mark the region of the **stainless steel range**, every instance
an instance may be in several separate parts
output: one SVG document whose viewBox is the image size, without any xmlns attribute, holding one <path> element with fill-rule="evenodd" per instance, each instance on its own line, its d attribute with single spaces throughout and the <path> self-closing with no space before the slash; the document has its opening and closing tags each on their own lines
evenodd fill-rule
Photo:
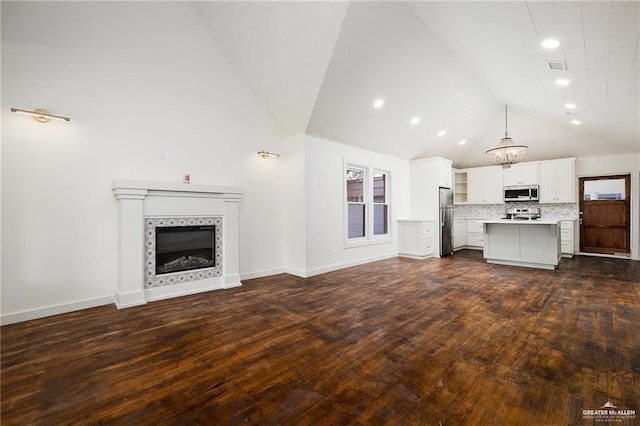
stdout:
<svg viewBox="0 0 640 426">
<path fill-rule="evenodd" d="M 503 219 L 518 220 L 536 220 L 541 217 L 540 208 L 536 207 L 530 207 L 526 208 L 506 208 L 506 217 Z"/>
</svg>

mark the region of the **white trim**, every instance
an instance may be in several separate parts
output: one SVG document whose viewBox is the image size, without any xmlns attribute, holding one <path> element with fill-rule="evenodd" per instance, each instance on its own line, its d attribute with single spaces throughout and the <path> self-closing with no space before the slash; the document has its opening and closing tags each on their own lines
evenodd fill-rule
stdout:
<svg viewBox="0 0 640 426">
<path fill-rule="evenodd" d="M 240 274 L 240 279 L 241 281 L 258 278 L 285 273 L 288 273 L 285 268 L 274 268 L 276 269 L 264 270 L 253 272 Z"/>
<path fill-rule="evenodd" d="M 393 241 L 392 232 L 392 218 L 391 171 L 371 165 L 364 165 L 357 161 L 353 161 L 343 158 L 343 174 L 342 178 L 343 186 L 343 249 L 366 246 L 384 243 L 389 243 Z M 374 206 L 378 203 L 374 203 L 374 177 L 375 173 L 381 173 L 386 176 L 385 183 L 385 203 L 379 203 L 387 206 L 387 234 L 374 234 Z M 365 211 L 365 234 L 363 237 L 351 238 L 348 237 L 349 204 L 360 204 L 364 205 Z M 361 170 L 364 174 L 363 202 L 351 202 L 347 201 L 347 188 L 346 173 L 347 169 Z"/>
<path fill-rule="evenodd" d="M 503 265 L 523 267 L 540 269 L 551 270 L 556 269 L 557 265 L 536 263 L 504 260 L 494 259 L 489 259 L 485 259 L 487 263 Z"/>
<path fill-rule="evenodd" d="M 385 235 L 384 238 L 373 238 L 369 239 L 363 238 L 359 239 L 356 241 L 349 242 L 344 245 L 343 249 L 348 249 L 379 244 L 392 243 L 393 241 L 391 237 Z"/>
<path fill-rule="evenodd" d="M 144 290 L 146 301 L 153 301 L 205 292 L 215 290 L 227 289 L 241 286 L 241 282 L 237 281 L 228 283 L 223 279 L 227 277 L 217 277 L 207 279 L 153 288 L 148 288 Z"/>
<path fill-rule="evenodd" d="M 117 289 L 114 301 L 115 305 L 119 309 L 142 305 L 146 304 L 146 301 L 144 297 L 144 291 L 142 289 L 131 292 L 122 293 Z"/>
<path fill-rule="evenodd" d="M 596 253 L 582 252 L 578 252 L 577 255 L 584 256 L 597 257 L 608 258 L 612 258 L 628 260 L 634 260 L 636 259 L 632 259 L 631 254 L 615 254 L 615 255 Z"/>
<path fill-rule="evenodd" d="M 422 260 L 426 259 L 431 258 L 439 259 L 440 257 L 434 254 L 430 254 L 422 256 L 400 253 L 398 256 L 400 257 L 413 259 L 416 260 Z"/>
<path fill-rule="evenodd" d="M 205 193 L 212 195 L 220 195 L 226 198 L 235 198 L 240 199 L 242 196 L 242 188 L 234 186 L 226 186 L 202 184 L 188 184 L 172 182 L 145 181 L 141 180 L 122 179 L 113 179 L 112 184 L 115 193 L 147 195 L 147 191 L 174 192 L 182 192 Z M 168 194 L 174 196 L 174 194 Z"/>
<path fill-rule="evenodd" d="M 321 274 L 360 265 L 374 262 L 391 258 L 398 257 L 398 253 L 392 253 L 394 254 L 383 255 L 370 258 L 347 262 L 310 270 L 306 271 L 306 277 L 310 277 Z"/>
<path fill-rule="evenodd" d="M 391 189 L 391 173 L 389 170 L 385 170 L 373 167 L 371 171 L 371 178 L 370 182 L 371 186 L 371 224 L 370 231 L 371 233 L 369 237 L 370 240 L 391 240 L 391 220 L 392 214 Z M 387 221 L 386 226 L 387 232 L 384 234 L 375 234 L 374 230 L 375 228 L 375 205 L 387 205 Z M 377 173 L 383 174 L 385 177 L 385 191 L 384 195 L 385 201 L 384 203 L 375 203 L 374 198 L 375 174 Z"/>
<path fill-rule="evenodd" d="M 114 300 L 113 296 L 103 296 L 103 297 L 88 299 L 67 303 L 28 310 L 9 314 L 0 315 L 0 325 L 5 325 L 42 318 L 96 307 L 113 304 Z"/>
<path fill-rule="evenodd" d="M 308 276 L 307 272 L 299 269 L 291 268 L 284 268 L 286 269 L 282 272 L 285 273 L 296 276 L 302 278 L 308 278 Z"/>
<path fill-rule="evenodd" d="M 112 182 L 113 193 L 118 201 L 119 220 L 118 235 L 118 284 L 116 290 L 116 307 L 123 308 L 144 304 L 148 300 L 156 300 L 204 291 L 240 286 L 238 243 L 239 202 L 242 196 L 241 189 L 236 187 L 168 182 L 157 182 L 122 179 L 117 179 Z M 220 218 L 224 227 L 222 234 L 222 249 L 220 269 L 221 276 L 211 277 L 186 283 L 166 285 L 152 288 L 145 288 L 145 251 L 145 224 L 147 219 L 172 219 L 213 218 L 215 222 Z M 221 229 L 215 224 L 217 232 Z"/>
</svg>

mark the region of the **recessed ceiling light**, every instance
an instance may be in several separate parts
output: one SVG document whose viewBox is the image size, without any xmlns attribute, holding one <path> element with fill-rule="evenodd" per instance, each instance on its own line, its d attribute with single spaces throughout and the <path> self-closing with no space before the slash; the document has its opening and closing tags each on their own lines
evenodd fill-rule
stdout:
<svg viewBox="0 0 640 426">
<path fill-rule="evenodd" d="M 410 124 L 412 125 L 416 125 L 420 122 L 420 118 L 419 117 L 415 117 L 411 119 Z"/>
<path fill-rule="evenodd" d="M 543 41 L 542 40 L 541 46 L 547 49 L 553 49 L 557 48 L 560 44 L 557 40 L 553 39 L 547 39 Z"/>
<path fill-rule="evenodd" d="M 581 121 L 579 120 L 571 120 L 571 124 L 576 125 L 580 125 L 581 123 Z"/>
<path fill-rule="evenodd" d="M 570 84 L 569 80 L 567 79 L 558 79 L 554 82 L 558 85 L 561 86 L 566 86 Z"/>
<path fill-rule="evenodd" d="M 438 136 L 440 137 L 445 135 L 446 134 L 446 130 L 442 130 L 438 132 Z"/>
<path fill-rule="evenodd" d="M 567 103 L 563 106 L 567 109 L 571 109 L 572 110 L 577 108 L 576 104 L 572 103 Z"/>
<path fill-rule="evenodd" d="M 374 108 L 378 109 L 382 107 L 384 104 L 384 100 L 382 99 L 377 99 L 374 103 Z"/>
<path fill-rule="evenodd" d="M 459 141 L 459 145 L 463 145 L 468 141 L 464 140 L 460 140 L 462 141 Z"/>
</svg>

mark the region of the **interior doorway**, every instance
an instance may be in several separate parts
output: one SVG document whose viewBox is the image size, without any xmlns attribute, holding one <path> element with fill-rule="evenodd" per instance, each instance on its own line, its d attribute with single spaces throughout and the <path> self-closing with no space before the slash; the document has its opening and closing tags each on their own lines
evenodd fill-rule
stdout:
<svg viewBox="0 0 640 426">
<path fill-rule="evenodd" d="M 612 255 L 621 254 L 626 255 L 630 254 L 630 174 L 610 176 L 585 177 L 579 178 L 580 238 L 580 252 L 595 253 Z"/>
</svg>

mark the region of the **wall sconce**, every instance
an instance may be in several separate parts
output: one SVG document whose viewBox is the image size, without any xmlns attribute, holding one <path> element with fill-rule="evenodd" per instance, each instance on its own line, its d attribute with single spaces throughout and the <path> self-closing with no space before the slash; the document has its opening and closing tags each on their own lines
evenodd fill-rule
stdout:
<svg viewBox="0 0 640 426">
<path fill-rule="evenodd" d="M 261 158 L 267 158 L 272 157 L 276 158 L 280 157 L 280 155 L 275 153 L 272 153 L 266 150 L 263 150 L 258 152 L 259 155 L 263 157 Z"/>
<path fill-rule="evenodd" d="M 69 122 L 70 118 L 68 117 L 51 114 L 44 109 L 35 109 L 34 111 L 11 107 L 11 112 L 33 116 L 32 117 L 36 120 L 40 122 L 47 122 L 51 119 L 59 120 Z"/>
</svg>

